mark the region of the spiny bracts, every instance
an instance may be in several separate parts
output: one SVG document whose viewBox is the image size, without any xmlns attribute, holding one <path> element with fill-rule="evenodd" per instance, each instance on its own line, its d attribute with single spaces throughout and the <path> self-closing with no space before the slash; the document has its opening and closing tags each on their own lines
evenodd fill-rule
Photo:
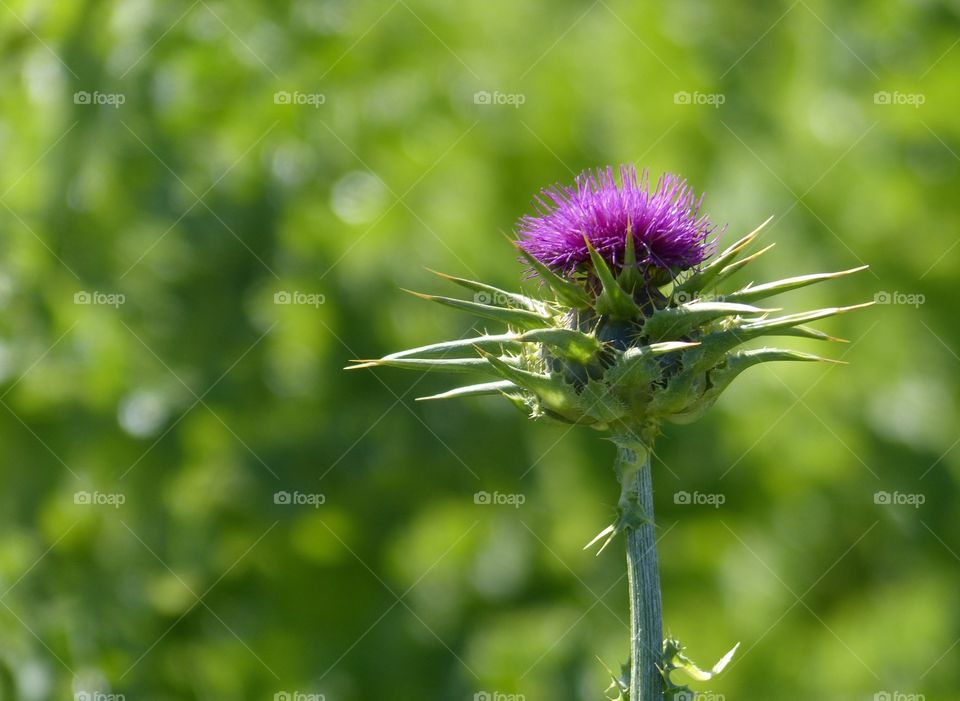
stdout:
<svg viewBox="0 0 960 701">
<path fill-rule="evenodd" d="M 519 253 L 542 283 L 536 296 L 506 291 L 482 282 L 442 274 L 443 278 L 473 292 L 473 300 L 422 294 L 416 295 L 504 325 L 504 332 L 433 344 L 369 360 L 357 360 L 351 369 L 382 366 L 486 376 L 488 380 L 420 399 L 431 400 L 498 394 L 508 398 L 532 418 L 585 425 L 617 435 L 639 436 L 650 444 L 664 421 L 687 423 L 700 417 L 739 374 L 752 366 L 771 361 L 831 361 L 812 354 L 778 348 L 739 349 L 745 342 L 779 335 L 824 340 L 837 340 L 804 324 L 868 305 L 829 308 L 778 316 L 779 310 L 755 305 L 776 294 L 858 272 L 867 266 L 836 272 L 804 275 L 717 293 L 726 280 L 772 247 L 742 256 L 770 219 L 705 263 L 680 271 L 638 261 L 632 228 L 623 231 L 623 259 L 613 267 L 584 236 L 590 263 L 578 265 L 575 271 L 554 270 L 517 243 Z"/>
</svg>

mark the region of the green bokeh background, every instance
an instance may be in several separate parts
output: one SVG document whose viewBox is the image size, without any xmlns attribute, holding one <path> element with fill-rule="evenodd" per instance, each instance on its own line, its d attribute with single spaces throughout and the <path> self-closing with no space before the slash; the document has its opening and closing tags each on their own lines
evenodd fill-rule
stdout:
<svg viewBox="0 0 960 701">
<path fill-rule="evenodd" d="M 426 267 L 515 287 L 522 272 L 504 238 L 538 189 L 588 167 L 623 162 L 686 174 L 730 240 L 775 215 L 761 242 L 778 244 L 751 272 L 756 280 L 871 264 L 871 272 L 783 297 L 789 310 L 881 299 L 898 301 L 820 324 L 850 345 L 791 344 L 850 361 L 850 366 L 779 366 L 751 371 L 695 426 L 666 429 L 655 467 L 666 622 L 707 665 L 740 640 L 740 655 L 701 700 L 960 699 L 960 526 L 957 521 L 959 334 L 957 322 L 960 14 L 955 3 L 853 2 L 636 3 L 598 2 L 198 2 L 4 0 L 0 5 L 0 379 L 0 698 L 249 699 L 600 699 L 606 672 L 627 656 L 626 589 L 620 543 L 598 557 L 580 549 L 609 520 L 616 497 L 611 445 L 592 432 L 533 425 L 495 398 L 425 406 L 412 398 L 448 387 L 441 377 L 340 372 L 347 361 L 469 333 L 469 320 L 405 295 L 398 288 L 449 291 Z M 480 490 L 524 496 L 520 508 L 474 504 Z M 274 503 L 277 491 L 323 494 L 323 505 Z M 680 491 L 723 496 L 721 507 L 674 503 Z M 876 504 L 877 491 L 920 496 L 921 506 Z M 322 304 L 276 304 L 275 295 L 295 292 Z M 88 492 L 123 504 L 77 504 L 77 492 Z"/>
</svg>

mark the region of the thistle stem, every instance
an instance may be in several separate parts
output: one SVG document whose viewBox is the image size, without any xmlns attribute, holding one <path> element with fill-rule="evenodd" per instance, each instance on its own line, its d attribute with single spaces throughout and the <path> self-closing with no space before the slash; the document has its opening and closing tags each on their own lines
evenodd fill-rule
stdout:
<svg viewBox="0 0 960 701">
<path fill-rule="evenodd" d="M 630 701 L 663 701 L 664 682 L 659 668 L 662 664 L 662 607 L 654 519 L 653 491 L 649 450 L 645 446 L 618 440 L 617 469 L 622 482 L 624 498 L 634 502 L 645 517 L 644 522 L 626 528 L 627 557 L 631 626 Z"/>
</svg>

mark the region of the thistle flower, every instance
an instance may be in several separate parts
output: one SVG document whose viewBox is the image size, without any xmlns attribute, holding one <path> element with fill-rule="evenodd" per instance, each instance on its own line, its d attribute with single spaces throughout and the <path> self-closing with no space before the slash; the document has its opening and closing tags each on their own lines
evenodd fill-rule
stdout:
<svg viewBox="0 0 960 701">
<path fill-rule="evenodd" d="M 770 219 L 711 259 L 717 227 L 699 213 L 700 204 L 684 180 L 665 174 L 651 193 L 646 170 L 640 177 L 631 166 L 623 166 L 618 186 L 611 168 L 579 176 L 575 188 L 553 187 L 537 200 L 541 216 L 520 219 L 518 251 L 543 283 L 537 296 L 505 291 L 485 283 L 441 274 L 442 278 L 474 292 L 472 300 L 414 293 L 423 298 L 505 325 L 505 332 L 429 345 L 357 363 L 354 369 L 383 366 L 486 376 L 485 381 L 458 387 L 424 399 L 432 400 L 489 395 L 505 396 L 531 418 L 588 426 L 608 433 L 617 446 L 616 473 L 622 488 L 615 519 L 587 547 L 601 541 L 600 551 L 619 533 L 626 533 L 631 613 L 631 659 L 624 678 L 613 675 L 612 691 L 633 701 L 659 701 L 667 690 L 684 691 L 669 675 L 678 670 L 701 682 L 722 671 L 733 651 L 706 673 L 687 660 L 676 640 L 663 640 L 650 459 L 653 444 L 664 422 L 686 423 L 699 418 L 742 371 L 762 363 L 778 361 L 831 361 L 808 353 L 771 347 L 740 349 L 745 342 L 778 336 L 837 341 L 804 324 L 865 306 L 834 307 L 778 316 L 779 309 L 754 306 L 774 295 L 857 272 L 867 266 L 837 272 L 803 275 L 717 294 L 730 277 L 773 247 L 742 256 Z"/>
<path fill-rule="evenodd" d="M 787 291 L 854 273 L 867 266 L 838 272 L 800 276 L 743 288 L 718 297 L 715 290 L 733 274 L 771 249 L 772 245 L 744 258 L 738 257 L 757 237 L 769 220 L 708 262 L 674 276 L 666 285 L 654 283 L 648 272 L 659 264 L 640 262 L 633 228 L 623 230 L 619 270 L 615 270 L 589 240 L 583 239 L 589 262 L 580 266 L 589 273 L 588 277 L 557 273 L 519 243 L 517 248 L 553 296 L 543 298 L 505 291 L 485 283 L 440 274 L 444 279 L 475 292 L 473 301 L 415 293 L 419 297 L 505 324 L 507 331 L 421 347 L 358 363 L 352 369 L 380 366 L 486 375 L 498 380 L 460 387 L 426 399 L 442 399 L 490 394 L 507 396 L 533 418 L 585 425 L 652 444 L 663 422 L 687 423 L 701 416 L 740 373 L 757 364 L 773 361 L 830 361 L 808 353 L 772 348 L 737 350 L 744 342 L 772 336 L 795 336 L 821 340 L 838 340 L 803 324 L 858 308 L 835 307 L 775 317 L 776 309 L 756 307 L 754 303 Z M 474 357 L 441 358 L 451 351 L 477 351 Z"/>
<path fill-rule="evenodd" d="M 670 173 L 664 173 L 651 193 L 648 170 L 639 174 L 633 165 L 622 165 L 620 169 L 620 184 L 616 181 L 612 167 L 583 172 L 578 176 L 574 188 L 558 185 L 546 189 L 534 200 L 539 216 L 525 216 L 520 220 L 518 230 L 521 247 L 556 272 L 571 273 L 590 260 L 587 240 L 615 270 L 624 264 L 626 237 L 631 235 L 637 255 L 636 265 L 679 270 L 690 269 L 710 255 L 716 226 L 699 213 L 703 197 L 697 199 L 686 181 Z"/>
</svg>

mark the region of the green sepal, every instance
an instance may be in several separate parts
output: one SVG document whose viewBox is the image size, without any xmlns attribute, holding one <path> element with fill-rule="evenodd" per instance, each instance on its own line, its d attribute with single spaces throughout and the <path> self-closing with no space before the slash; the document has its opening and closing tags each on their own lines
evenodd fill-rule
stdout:
<svg viewBox="0 0 960 701">
<path fill-rule="evenodd" d="M 608 316 L 614 319 L 632 319 L 641 315 L 642 311 L 630 295 L 621 287 L 607 263 L 591 244 L 585 236 L 584 241 L 591 257 L 594 271 L 602 286 L 602 293 L 596 298 L 595 309 L 599 314 Z"/>
<path fill-rule="evenodd" d="M 742 351 L 732 354 L 727 363 L 727 367 L 736 374 L 754 365 L 765 362 L 797 361 L 804 362 L 824 362 L 836 364 L 846 364 L 845 361 L 821 357 L 817 355 L 789 349 L 764 348 Z"/>
<path fill-rule="evenodd" d="M 667 341 L 654 343 L 644 346 L 636 347 L 636 350 L 642 354 L 648 354 L 656 356 L 685 350 L 699 346 L 699 341 Z"/>
<path fill-rule="evenodd" d="M 582 417 L 575 419 L 564 416 L 540 404 L 531 417 L 537 420 L 564 426 L 580 425 L 587 426 L 600 430 L 606 430 L 606 424 L 599 423 L 595 423 Z"/>
<path fill-rule="evenodd" d="M 425 401 L 501 394 L 518 388 L 515 384 L 509 381 L 504 380 L 500 381 L 476 384 L 452 389 L 445 392 L 433 395 L 416 398 L 416 401 Z"/>
<path fill-rule="evenodd" d="M 656 357 L 664 354 L 683 351 L 698 346 L 698 342 L 666 342 L 630 348 L 620 355 L 612 367 L 607 371 L 606 378 L 610 385 L 630 395 L 637 386 L 646 387 L 660 375 L 661 367 Z"/>
<path fill-rule="evenodd" d="M 737 241 L 709 262 L 703 266 L 686 280 L 675 288 L 675 293 L 680 292 L 689 294 L 697 292 L 709 286 L 725 267 L 729 264 L 759 235 L 762 229 L 775 217 L 771 216 L 754 230 Z"/>
<path fill-rule="evenodd" d="M 723 317 L 737 315 L 760 315 L 771 311 L 747 305 L 724 302 L 691 302 L 680 306 L 670 307 L 656 311 L 643 323 L 642 334 L 653 342 L 682 338 L 702 325 Z"/>
<path fill-rule="evenodd" d="M 738 291 L 725 295 L 723 299 L 739 302 L 748 302 L 760 300 L 780 293 L 800 288 L 820 282 L 834 279 L 855 273 L 866 269 L 870 266 L 866 265 L 838 272 L 812 274 L 788 278 L 755 286 L 750 285 Z"/>
<path fill-rule="evenodd" d="M 383 359 L 399 359 L 417 356 L 427 356 L 476 347 L 489 351 L 497 351 L 503 348 L 519 348 L 522 343 L 541 343 L 549 345 L 559 353 L 579 362 L 586 362 L 593 358 L 602 348 L 602 343 L 594 335 L 568 329 L 556 328 L 545 328 L 527 331 L 523 333 L 488 334 L 483 336 L 446 341 L 388 354 Z M 355 365 L 345 369 L 358 369 L 366 365 Z"/>
<path fill-rule="evenodd" d="M 579 403 L 576 392 L 560 378 L 519 369 L 480 349 L 476 350 L 486 360 L 500 376 L 535 394 L 544 406 L 571 421 L 577 421 L 581 416 L 576 412 Z"/>
<path fill-rule="evenodd" d="M 526 416 L 531 416 L 531 407 L 527 397 L 521 391 L 502 391 L 501 395 L 517 408 L 520 412 Z"/>
<path fill-rule="evenodd" d="M 631 226 L 628 226 L 625 237 L 625 247 L 624 258 L 621 271 L 618 280 L 619 285 L 631 296 L 638 286 L 643 282 L 642 277 L 637 267 L 636 252 L 636 245 Z"/>
<path fill-rule="evenodd" d="M 496 357 L 484 352 L 484 358 L 458 358 L 454 359 L 438 358 L 386 358 L 355 361 L 359 364 L 349 369 L 360 369 L 374 367 L 390 367 L 410 370 L 429 371 L 434 370 L 444 372 L 461 374 L 466 373 L 499 374 L 487 359 Z M 513 358 L 496 358 L 501 363 L 511 367 L 517 365 L 517 360 Z"/>
<path fill-rule="evenodd" d="M 589 308 L 592 304 L 592 298 L 583 287 L 557 274 L 516 243 L 512 242 L 524 259 L 529 263 L 546 285 L 550 287 L 560 302 L 574 308 Z"/>
<path fill-rule="evenodd" d="M 863 304 L 840 307 L 827 308 L 744 323 L 739 329 L 754 337 L 779 329 L 795 327 L 805 322 L 814 321 L 862 308 L 872 306 L 876 302 L 869 302 Z"/>
<path fill-rule="evenodd" d="M 650 413 L 659 416 L 674 416 L 686 410 L 693 399 L 702 396 L 706 388 L 706 374 L 702 371 L 694 371 L 684 365 L 682 371 L 672 376 L 664 387 L 656 391 L 649 405 Z M 696 348 L 691 352 L 696 352 Z"/>
<path fill-rule="evenodd" d="M 542 312 L 542 303 L 519 293 L 509 292 L 488 284 L 454 276 L 428 269 L 432 273 L 446 280 L 478 293 L 489 295 L 490 302 L 481 302 L 493 306 L 504 306 L 495 302 L 500 299 L 505 300 L 507 307 L 516 306 L 534 312 Z"/>
<path fill-rule="evenodd" d="M 744 267 L 757 259 L 770 250 L 775 247 L 776 243 L 771 243 L 770 245 L 742 259 L 736 261 L 724 267 L 716 276 L 712 281 L 711 285 L 715 286 L 734 274 Z M 725 294 L 723 299 L 728 299 Z"/>
<path fill-rule="evenodd" d="M 782 329 L 775 335 L 782 336 L 792 336 L 796 337 L 835 342 L 846 343 L 850 342 L 845 339 L 834 337 L 811 327 L 800 325 Z"/>
<path fill-rule="evenodd" d="M 507 308 L 441 296 L 431 295 L 405 290 L 418 297 L 468 312 L 477 316 L 490 319 L 504 323 L 510 326 L 527 329 L 543 328 L 551 326 L 551 319 L 547 315 L 522 309 Z"/>
<path fill-rule="evenodd" d="M 609 385 L 601 381 L 590 379 L 584 385 L 578 395 L 581 410 L 583 414 L 599 422 L 610 423 L 622 419 L 628 412 L 628 407 L 623 401 L 613 394 Z"/>
<path fill-rule="evenodd" d="M 788 335 L 821 338 L 811 334 L 811 330 L 801 326 L 803 322 L 817 320 L 872 305 L 871 301 L 865 304 L 830 308 L 750 322 L 728 329 L 708 334 L 700 339 L 701 346 L 686 352 L 683 359 L 685 372 L 693 373 L 704 372 L 718 363 L 726 352 L 747 341 L 767 335 Z"/>
<path fill-rule="evenodd" d="M 685 424 L 700 418 L 716 401 L 719 397 L 742 372 L 756 365 L 767 362 L 795 361 L 806 362 L 824 362 L 836 364 L 845 364 L 844 362 L 794 350 L 767 348 L 733 352 L 721 363 L 709 371 L 709 386 L 700 397 L 692 401 L 685 411 L 667 416 L 672 423 Z"/>
<path fill-rule="evenodd" d="M 399 359 L 413 356 L 430 355 L 468 348 L 480 347 L 486 350 L 498 350 L 504 346 L 520 346 L 520 334 L 510 332 L 505 334 L 491 335 L 441 342 L 406 350 L 400 351 L 386 355 L 383 359 Z M 346 369 L 355 369 L 362 366 L 352 366 Z"/>
<path fill-rule="evenodd" d="M 524 342 L 542 343 L 549 346 L 558 354 L 575 361 L 584 364 L 593 359 L 604 345 L 593 335 L 570 329 L 560 328 L 549 328 L 527 331 L 518 338 Z"/>
</svg>

